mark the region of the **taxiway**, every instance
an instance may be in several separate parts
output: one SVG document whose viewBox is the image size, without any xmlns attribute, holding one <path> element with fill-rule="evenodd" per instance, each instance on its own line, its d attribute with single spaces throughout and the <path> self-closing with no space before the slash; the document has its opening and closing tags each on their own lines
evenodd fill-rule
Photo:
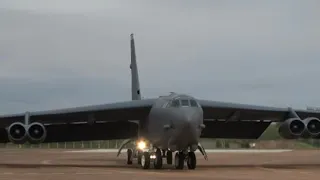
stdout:
<svg viewBox="0 0 320 180">
<path fill-rule="evenodd" d="M 197 152 L 198 165 L 196 170 L 177 170 L 166 164 L 163 169 L 159 170 L 150 169 L 148 170 L 142 170 L 134 161 L 134 165 L 126 165 L 126 157 L 124 152 L 118 159 L 115 152 L 102 150 L 75 152 L 71 150 L 55 149 L 0 149 L 0 179 L 43 180 L 41 179 L 52 180 L 75 179 L 79 180 L 90 179 L 118 179 L 128 180 L 130 179 L 145 180 L 156 179 L 179 179 L 183 180 L 206 179 L 233 180 L 245 180 L 284 179 L 302 180 L 319 179 L 320 175 L 320 151 L 316 150 L 274 151 L 257 150 L 251 151 L 238 151 L 234 150 L 228 151 L 221 150 L 215 151 L 209 151 L 209 160 L 207 161 Z"/>
</svg>

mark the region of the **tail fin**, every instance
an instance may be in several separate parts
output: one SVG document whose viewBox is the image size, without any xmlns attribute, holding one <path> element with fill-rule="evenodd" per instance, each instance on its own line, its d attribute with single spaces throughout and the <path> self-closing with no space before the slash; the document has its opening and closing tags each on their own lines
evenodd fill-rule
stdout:
<svg viewBox="0 0 320 180">
<path fill-rule="evenodd" d="M 139 80 L 137 64 L 136 60 L 135 47 L 133 34 L 131 34 L 131 63 L 130 65 L 132 82 L 131 82 L 132 100 L 141 100 L 141 96 Z"/>
</svg>

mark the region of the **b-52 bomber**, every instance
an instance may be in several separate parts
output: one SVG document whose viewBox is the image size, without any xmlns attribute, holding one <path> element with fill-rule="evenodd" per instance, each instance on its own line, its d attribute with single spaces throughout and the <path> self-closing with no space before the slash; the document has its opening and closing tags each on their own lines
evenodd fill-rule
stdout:
<svg viewBox="0 0 320 180">
<path fill-rule="evenodd" d="M 205 100 L 199 99 L 186 94 L 172 93 L 154 98 L 142 99 L 141 96 L 133 33 L 130 37 L 131 47 L 131 86 L 132 100 L 128 101 L 53 110 L 29 112 L 0 116 L 0 143 L 10 142 L 17 144 L 29 143 L 33 144 L 59 142 L 126 139 L 119 149 L 118 154 L 130 143 L 134 144 L 134 148 L 127 148 L 127 164 L 133 164 L 133 159 L 137 159 L 137 163 L 144 169 L 152 168 L 159 169 L 163 167 L 163 159 L 177 169 L 183 169 L 186 163 L 189 169 L 195 169 L 197 164 L 195 151 L 199 150 L 206 160 L 207 156 L 205 149 L 198 140 L 202 138 L 250 139 L 258 139 L 272 122 L 280 123 L 278 131 L 281 136 L 286 139 L 305 138 L 320 138 L 320 112 L 307 110 L 295 110 L 290 107 L 284 108 L 262 106 Z"/>
</svg>

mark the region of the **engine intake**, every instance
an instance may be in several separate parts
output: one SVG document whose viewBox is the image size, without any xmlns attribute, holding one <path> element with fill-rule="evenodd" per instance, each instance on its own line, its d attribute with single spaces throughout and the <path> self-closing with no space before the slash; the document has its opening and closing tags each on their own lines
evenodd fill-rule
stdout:
<svg viewBox="0 0 320 180">
<path fill-rule="evenodd" d="M 42 143 L 45 139 L 47 134 L 45 126 L 40 123 L 36 122 L 29 124 L 27 131 L 28 137 L 28 139 L 30 144 L 37 144 Z"/>
<path fill-rule="evenodd" d="M 305 118 L 303 121 L 306 127 L 306 128 L 302 136 L 302 137 L 307 138 L 311 138 L 309 137 L 313 138 L 316 137 L 320 135 L 320 120 L 318 118 L 312 117 L 307 117 L 309 118 Z"/>
<path fill-rule="evenodd" d="M 283 122 L 279 128 L 279 133 L 283 138 L 288 139 L 295 139 L 300 137 L 305 131 L 306 126 L 305 123 L 298 118 L 290 118 Z"/>
<path fill-rule="evenodd" d="M 23 123 L 19 122 L 18 122 L 11 124 L 7 129 L 8 137 L 9 141 L 10 141 L 15 144 L 24 144 L 27 140 L 27 132 L 26 127 Z"/>
</svg>

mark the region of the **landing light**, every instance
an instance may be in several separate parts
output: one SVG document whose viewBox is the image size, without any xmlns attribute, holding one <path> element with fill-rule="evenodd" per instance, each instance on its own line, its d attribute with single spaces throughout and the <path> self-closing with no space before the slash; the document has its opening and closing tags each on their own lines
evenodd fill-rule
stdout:
<svg viewBox="0 0 320 180">
<path fill-rule="evenodd" d="M 138 141 L 138 147 L 141 151 L 142 150 L 146 148 L 146 143 L 144 141 L 140 141 L 139 143 Z"/>
</svg>

